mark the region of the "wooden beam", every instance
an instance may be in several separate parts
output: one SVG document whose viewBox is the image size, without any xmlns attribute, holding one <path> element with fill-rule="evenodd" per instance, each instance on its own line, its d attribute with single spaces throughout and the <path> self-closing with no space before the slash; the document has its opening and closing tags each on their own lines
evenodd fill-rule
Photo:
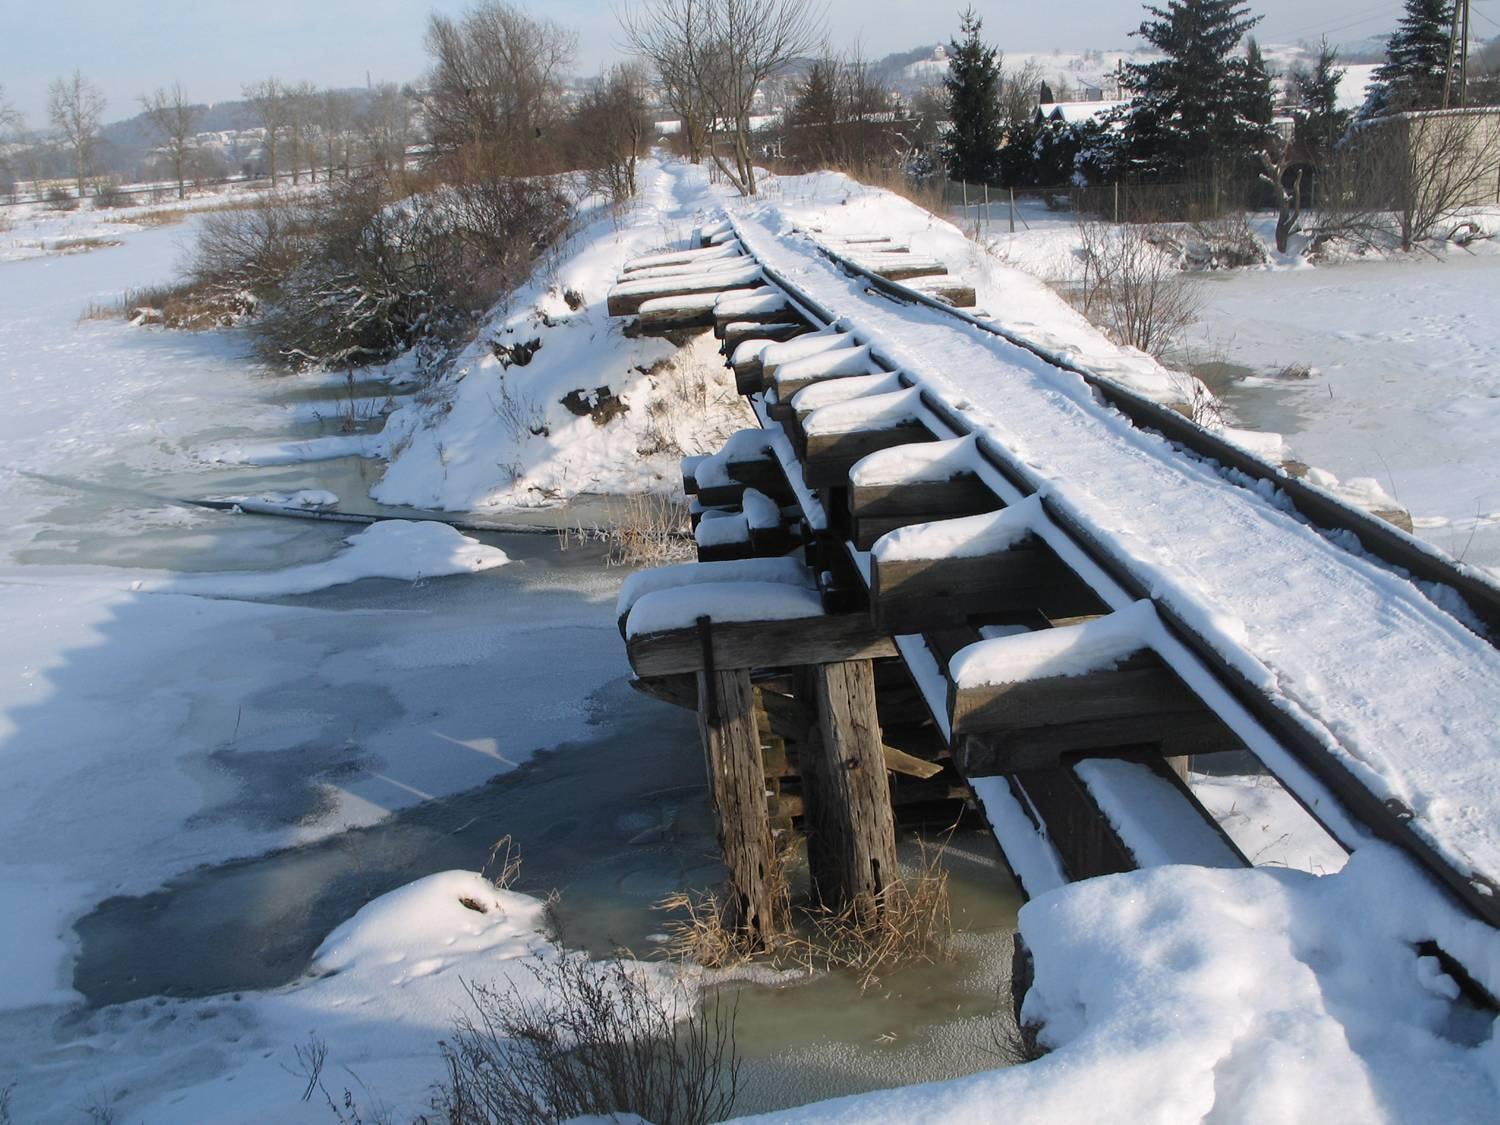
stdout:
<svg viewBox="0 0 1500 1125">
<path fill-rule="evenodd" d="M 1000 498 L 973 473 L 964 473 L 944 481 L 914 481 L 905 483 L 870 485 L 852 481 L 849 492 L 849 506 L 856 546 L 859 550 L 870 550 L 881 535 L 904 526 L 995 511 L 1004 506 Z"/>
<path fill-rule="evenodd" d="M 709 767 L 712 796 L 724 864 L 729 874 L 725 925 L 748 932 L 754 941 L 765 941 L 779 926 L 775 871 L 775 847 L 770 828 L 765 784 L 754 712 L 754 698 L 748 670 L 699 672 L 696 677 L 699 729 Z"/>
<path fill-rule="evenodd" d="M 1095 594 L 1043 543 L 1029 535 L 1001 553 L 966 558 L 954 557 L 906 560 L 883 560 L 876 554 L 871 554 L 871 611 L 879 627 L 895 635 L 932 630 L 935 626 L 958 624 L 971 617 L 1009 615 L 1018 619 L 1049 611 L 1072 614 L 1090 612 L 1101 604 Z"/>
<path fill-rule="evenodd" d="M 950 724 L 955 735 L 979 732 L 1015 732 L 1087 722 L 1117 722 L 1128 719 L 1155 721 L 1158 717 L 1203 711 L 1205 706 L 1154 653 L 1142 650 L 1110 669 L 1069 676 L 1055 676 L 1014 683 L 961 688 L 949 683 Z"/>
<path fill-rule="evenodd" d="M 741 289 L 758 283 L 761 277 L 759 267 L 752 265 L 739 270 L 728 270 L 682 277 L 621 282 L 612 287 L 607 296 L 606 308 L 609 316 L 615 317 L 636 315 L 643 303 L 652 299 L 683 297 L 695 294 L 716 293 Z"/>
<path fill-rule="evenodd" d="M 849 471 L 856 462 L 872 452 L 900 445 L 937 440 L 935 435 L 920 421 L 915 419 L 894 426 L 878 429 L 863 429 L 838 433 L 805 435 L 805 442 L 799 451 L 804 464 L 804 478 L 809 488 L 847 487 Z"/>
<path fill-rule="evenodd" d="M 731 357 L 741 344 L 752 339 L 760 339 L 777 342 L 782 342 L 810 332 L 812 327 L 799 319 L 789 319 L 782 322 L 764 323 L 745 321 L 727 323 L 722 337 L 724 354 Z"/>
<path fill-rule="evenodd" d="M 1012 790 L 1036 811 L 1070 879 L 1077 880 L 1133 870 L 1136 866 L 1134 857 L 1119 838 L 1083 784 L 1072 771 L 1061 766 L 1011 778 Z"/>
<path fill-rule="evenodd" d="M 1245 749 L 1243 743 L 1206 707 L 1190 711 L 1055 724 L 1026 730 L 972 733 L 956 735 L 957 756 L 966 777 L 996 776 L 1054 767 L 1070 756 L 1085 753 L 1093 757 L 1135 757 L 1146 747 L 1158 753 L 1203 755 Z"/>
<path fill-rule="evenodd" d="M 897 652 L 890 637 L 877 631 L 865 613 L 821 616 L 780 621 L 716 622 L 710 628 L 714 667 L 721 669 L 792 667 L 802 665 L 893 656 Z M 703 645 L 699 629 L 692 627 L 627 637 L 627 653 L 637 676 L 700 671 L 703 666 Z"/>
<path fill-rule="evenodd" d="M 634 677 L 628 682 L 633 689 L 653 699 L 690 710 L 697 710 L 698 700 L 696 681 L 691 673 L 682 673 L 674 675 Z"/>
<path fill-rule="evenodd" d="M 868 659 L 819 665 L 812 673 L 819 717 L 820 742 L 810 755 L 818 763 L 811 773 L 804 767 L 804 789 L 810 784 L 818 791 L 816 823 L 808 825 L 808 832 L 821 834 L 827 865 L 812 872 L 817 897 L 836 912 L 852 905 L 858 913 L 872 918 L 876 913 L 878 896 L 898 875 L 891 796 L 877 717 L 873 673 Z"/>
</svg>

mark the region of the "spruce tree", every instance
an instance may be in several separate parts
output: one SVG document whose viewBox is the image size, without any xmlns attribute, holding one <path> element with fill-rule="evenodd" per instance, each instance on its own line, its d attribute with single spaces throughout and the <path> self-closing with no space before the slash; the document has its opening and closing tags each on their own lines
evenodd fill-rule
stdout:
<svg viewBox="0 0 1500 1125">
<path fill-rule="evenodd" d="M 1388 41 L 1386 62 L 1376 70 L 1369 96 L 1361 112 L 1362 116 L 1440 107 L 1447 73 L 1453 5 L 1449 0 L 1406 0 L 1404 15 L 1397 30 Z"/>
<path fill-rule="evenodd" d="M 1324 38 L 1320 45 L 1319 55 L 1312 68 L 1300 65 L 1293 68 L 1291 75 L 1297 143 L 1320 160 L 1327 158 L 1348 127 L 1352 114 L 1338 106 L 1338 88 L 1346 71 L 1337 67 L 1337 52 Z"/>
<path fill-rule="evenodd" d="M 1127 154 L 1132 171 L 1147 177 L 1170 182 L 1204 170 L 1207 165 L 1243 168 L 1263 139 L 1263 127 L 1245 117 L 1247 94 L 1252 88 L 1249 59 L 1234 53 L 1244 35 L 1260 21 L 1238 0 L 1169 0 L 1165 8 L 1146 6 L 1151 16 L 1135 32 L 1166 57 L 1152 63 L 1127 65 L 1124 82 L 1133 95 L 1126 117 Z"/>
<path fill-rule="evenodd" d="M 1002 67 L 996 49 L 980 40 L 982 21 L 970 7 L 961 17 L 961 39 L 951 40 L 949 50 L 949 71 L 944 80 L 946 106 L 950 124 L 943 137 L 944 158 L 950 177 L 968 182 L 989 183 L 997 181 L 1000 163 L 999 153 L 1004 136 L 999 97 Z"/>
<path fill-rule="evenodd" d="M 1262 132 L 1268 131 L 1274 115 L 1275 105 L 1273 78 L 1256 40 L 1251 36 L 1246 42 L 1245 69 L 1239 102 L 1240 113 L 1248 124 L 1260 127 Z"/>
</svg>

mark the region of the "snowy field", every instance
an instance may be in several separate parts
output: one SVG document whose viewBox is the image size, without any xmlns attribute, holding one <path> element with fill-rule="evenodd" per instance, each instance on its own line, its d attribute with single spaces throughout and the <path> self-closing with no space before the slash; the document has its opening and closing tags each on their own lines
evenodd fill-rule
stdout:
<svg viewBox="0 0 1500 1125">
<path fill-rule="evenodd" d="M 607 740 L 600 715 L 622 715 L 660 745 L 692 735 L 623 691 L 626 665 L 613 614 L 619 579 L 588 558 L 558 561 L 549 546 L 412 521 L 369 528 L 263 520 L 172 505 L 165 497 L 329 491 L 345 507 L 384 503 L 497 513 L 615 488 L 669 490 L 677 457 L 744 423 L 733 398 L 705 389 L 704 372 L 724 376 L 711 349 L 626 340 L 602 312 L 603 292 L 626 257 L 680 241 L 723 197 L 697 169 L 647 167 L 640 207 L 587 225 L 557 264 L 490 322 L 433 395 L 398 401 L 382 436 L 329 434 L 316 409 L 337 391 L 330 379 L 286 380 L 255 368 L 235 333 L 190 335 L 77 319 L 85 304 L 170 278 L 186 227 L 130 230 L 115 248 L 0 262 L 0 373 L 7 399 L 0 428 L 0 756 L 8 781 L 0 803 L 0 1090 L 12 1081 L 15 1121 L 86 1121 L 107 1109 L 119 1122 L 329 1121 L 328 1106 L 303 1101 L 294 1048 L 316 1033 L 345 1083 L 404 1122 L 425 1109 L 464 980 L 480 974 L 527 988 L 526 964 L 562 954 L 537 934 L 540 904 L 460 871 L 440 872 L 373 902 L 323 942 L 306 976 L 278 988 L 183 1000 L 141 998 L 93 1010 L 74 986 L 78 921 L 111 896 L 144 895 L 197 869 L 381 823 L 509 772 L 553 746 L 565 784 L 570 754 L 632 754 Z M 1487 1018 L 1455 1002 L 1455 983 L 1407 945 L 1441 925 L 1471 964 L 1500 965 L 1493 938 L 1433 893 L 1390 902 L 1386 886 L 1422 886 L 1400 857 L 1372 844 L 1348 862 L 1263 793 L 1226 779 L 1198 779 L 1201 794 L 1270 866 L 1242 872 L 1160 867 L 1041 895 L 1021 912 L 1038 973 L 1026 1008 L 1052 1053 L 1038 1063 L 784 1112 L 783 1121 L 1460 1122 L 1492 1120 L 1500 1062 Z M 1181 395 L 1182 377 L 1104 338 L 1038 280 L 904 202 L 827 175 L 768 182 L 768 203 L 806 226 L 896 234 L 972 279 L 1004 324 L 1160 399 Z M 623 854 L 674 834 L 657 798 L 595 825 L 559 814 L 547 839 L 599 840 Z M 802 1070 L 799 1099 L 869 1085 L 884 1056 L 867 1052 L 858 1063 L 823 1053 Z M 271 912 L 306 890 L 274 864 L 241 884 Z M 1434 438 L 1408 462 L 1388 457 L 1402 500 L 1427 486 L 1402 479 L 1442 445 Z M 1397 328 L 1349 294 L 1351 336 Z M 1480 327 L 1453 314 L 1476 360 L 1494 364 Z M 886 1064 L 886 1080 L 920 1077 L 921 1054 Z M 618 883 L 639 896 L 662 874 L 630 869 Z M 1270 280 L 1349 276 L 1358 267 L 1264 275 Z M 1448 365 L 1431 384 L 1457 399 L 1461 365 Z M 511 344 L 542 344 L 524 365 L 501 359 Z M 365 378 L 375 388 L 403 377 L 400 364 Z M 1441 336 L 1410 339 L 1413 366 Z M 1292 447 L 1317 429 L 1301 414 Z M 1338 397 L 1360 389 L 1324 374 Z M 815 1009 L 781 1017 L 817 1025 Z M 1482 423 L 1483 401 L 1457 415 Z M 559 402 L 579 389 L 583 414 Z M 630 407 L 600 420 L 613 398 Z"/>
<path fill-rule="evenodd" d="M 1366 507 L 1403 507 L 1411 513 L 1416 534 L 1456 558 L 1483 567 L 1500 568 L 1500 350 L 1491 324 L 1500 305 L 1500 244 L 1492 239 L 1463 248 L 1438 244 L 1414 254 L 1312 265 L 1301 257 L 1271 255 L 1268 267 L 1202 274 L 1201 311 L 1170 358 L 1173 365 L 1198 370 L 1219 397 L 1229 425 L 1282 437 L 1280 455 L 1320 470 L 1317 481 Z M 1007 207 L 994 204 L 977 229 L 991 256 L 1051 283 L 1076 277 L 1079 242 L 1073 217 L 1028 203 L 1020 207 L 1016 234 L 1009 233 Z M 1474 215 L 1488 230 L 1500 232 L 1500 211 L 1488 209 Z M 1253 222 L 1261 237 L 1269 239 L 1269 219 Z M 971 225 L 981 215 L 972 207 L 966 217 Z"/>
</svg>

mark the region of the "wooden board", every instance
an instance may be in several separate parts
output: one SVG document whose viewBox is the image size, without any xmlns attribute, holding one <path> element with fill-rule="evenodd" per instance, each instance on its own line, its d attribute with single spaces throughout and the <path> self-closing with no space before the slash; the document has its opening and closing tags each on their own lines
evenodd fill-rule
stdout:
<svg viewBox="0 0 1500 1125">
<path fill-rule="evenodd" d="M 760 278 L 758 267 L 753 266 L 737 271 L 723 271 L 691 277 L 622 282 L 611 289 L 607 297 L 607 315 L 614 317 L 635 315 L 646 300 L 738 290 L 757 283 Z"/>
<path fill-rule="evenodd" d="M 789 318 L 781 322 L 763 323 L 747 321 L 727 323 L 722 337 L 724 352 L 731 357 L 739 345 L 751 339 L 762 339 L 780 342 L 791 339 L 811 331 L 811 326 L 797 318 Z"/>
<path fill-rule="evenodd" d="M 907 423 L 883 429 L 865 429 L 833 434 L 807 435 L 802 452 L 805 482 L 809 488 L 834 488 L 848 486 L 848 470 L 861 458 L 879 450 L 907 444 L 937 440 L 935 435 L 921 422 L 915 419 Z"/>
<path fill-rule="evenodd" d="M 1119 838 L 1081 781 L 1067 768 L 1055 767 L 1011 779 L 1013 792 L 1030 804 L 1040 818 L 1069 878 L 1076 880 L 1133 870 L 1136 866 L 1134 857 Z"/>
<path fill-rule="evenodd" d="M 1245 749 L 1239 739 L 1212 713 L 1202 708 L 1192 711 L 1056 724 L 1018 731 L 962 734 L 957 737 L 957 758 L 966 776 L 977 777 L 1019 773 L 1056 766 L 1069 756 L 1082 753 L 1092 757 L 1134 757 L 1147 747 L 1160 753 L 1201 755 Z"/>
<path fill-rule="evenodd" d="M 1204 705 L 1154 653 L 1143 650 L 1113 669 L 1073 676 L 1057 676 L 1017 683 L 962 688 L 949 684 L 949 710 L 954 736 L 978 732 L 1018 732 L 1067 724 L 1142 719 L 1204 710 Z"/>
<path fill-rule="evenodd" d="M 870 550 L 880 535 L 908 525 L 995 511 L 1005 506 L 1000 498 L 974 474 L 962 474 L 948 481 L 917 481 L 900 484 L 865 485 L 851 483 L 848 503 L 856 546 L 861 550 Z"/>
<path fill-rule="evenodd" d="M 885 561 L 871 555 L 871 608 L 878 625 L 892 633 L 928 632 L 936 627 L 959 624 L 972 617 L 995 615 L 1020 620 L 1051 611 L 1050 615 L 1092 612 L 1100 605 L 1096 595 L 1046 546 L 1029 536 L 1002 553 L 974 557 Z"/>
<path fill-rule="evenodd" d="M 889 637 L 877 632 L 866 614 L 845 614 L 777 621 L 715 623 L 711 629 L 714 666 L 719 669 L 792 667 L 837 661 L 895 656 L 896 649 Z M 702 670 L 703 650 L 697 627 L 641 635 L 627 639 L 627 655 L 638 677 Z"/>
</svg>

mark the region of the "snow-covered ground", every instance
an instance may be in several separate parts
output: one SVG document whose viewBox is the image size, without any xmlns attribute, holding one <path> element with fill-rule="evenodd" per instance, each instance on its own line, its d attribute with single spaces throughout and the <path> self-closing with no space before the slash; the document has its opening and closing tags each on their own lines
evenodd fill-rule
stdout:
<svg viewBox="0 0 1500 1125">
<path fill-rule="evenodd" d="M 480 783 L 548 746 L 592 736 L 590 703 L 626 673 L 613 607 L 617 580 L 593 566 L 549 567 L 509 542 L 478 542 L 443 526 L 282 524 L 174 506 L 160 497 L 331 489 L 347 507 L 375 482 L 354 459 L 305 460 L 334 450 L 305 408 L 335 390 L 328 379 L 288 384 L 256 371 L 231 333 L 195 336 L 76 319 L 84 304 L 169 278 L 178 234 L 154 228 L 92 253 L 0 263 L 0 372 L 7 404 L 0 421 L 0 756 L 8 783 L 0 800 L 0 1089 L 15 1077 L 15 1120 L 85 1120 L 96 1106 L 124 1121 L 328 1121 L 328 1107 L 302 1102 L 294 1049 L 314 1034 L 328 1043 L 335 1092 L 347 1083 L 403 1120 L 423 1110 L 464 979 L 484 975 L 527 987 L 526 959 L 559 954 L 535 933 L 540 905 L 462 872 L 442 872 L 372 904 L 321 947 L 313 975 L 278 990 L 181 1001 L 137 1000 L 90 1013 L 72 987 L 76 920 L 107 896 L 143 894 L 193 867 L 318 839 Z M 1408 947 L 1440 926 L 1468 963 L 1494 967 L 1493 939 L 1434 892 L 1382 900 L 1385 886 L 1424 887 L 1399 856 L 1370 845 L 1343 866 L 1325 838 L 1283 813 L 1284 795 L 1202 777 L 1194 783 L 1243 847 L 1267 834 L 1262 859 L 1308 871 L 1161 868 L 1056 890 L 1026 907 L 1021 920 L 1038 968 L 1027 1009 L 1053 1053 L 1037 1064 L 782 1114 L 783 1121 L 1258 1121 L 1480 1121 L 1492 1118 L 1498 1061 L 1487 1020 L 1452 1003 L 1454 983 Z M 709 429 L 738 427 L 737 408 L 704 388 L 704 373 L 726 379 L 709 349 L 626 340 L 602 312 L 603 291 L 626 256 L 679 241 L 721 197 L 699 169 L 650 167 L 640 207 L 581 231 L 565 260 L 493 320 L 436 393 L 402 406 L 372 450 L 395 456 L 375 495 L 390 503 L 498 511 L 606 488 L 670 488 L 679 452 L 717 445 Z M 1161 399 L 1181 394 L 1182 381 L 1149 358 L 1111 344 L 1041 283 L 896 199 L 818 176 L 768 182 L 768 197 L 807 225 L 898 234 L 972 278 L 1006 325 Z M 504 366 L 496 345 L 542 341 L 527 363 Z M 560 402 L 579 389 L 584 414 Z"/>
<path fill-rule="evenodd" d="M 1458 559 L 1492 569 L 1500 566 L 1500 355 L 1490 323 L 1500 305 L 1500 241 L 1482 240 L 1465 247 L 1436 243 L 1414 254 L 1312 264 L 1300 255 L 1277 256 L 1269 243 L 1270 219 L 1255 216 L 1251 225 L 1268 245 L 1266 267 L 1200 274 L 1200 313 L 1168 360 L 1175 366 L 1199 370 L 1209 381 L 1229 425 L 1282 436 L 1280 457 L 1312 465 L 1317 481 L 1363 507 L 1408 509 L 1417 534 Z M 1080 242 L 1074 217 L 1027 202 L 1011 235 L 1006 205 L 992 205 L 981 228 L 981 241 L 996 259 L 1054 284 L 1077 278 Z M 1500 232 L 1500 210 L 1490 208 L 1471 216 L 1491 232 Z"/>
</svg>

